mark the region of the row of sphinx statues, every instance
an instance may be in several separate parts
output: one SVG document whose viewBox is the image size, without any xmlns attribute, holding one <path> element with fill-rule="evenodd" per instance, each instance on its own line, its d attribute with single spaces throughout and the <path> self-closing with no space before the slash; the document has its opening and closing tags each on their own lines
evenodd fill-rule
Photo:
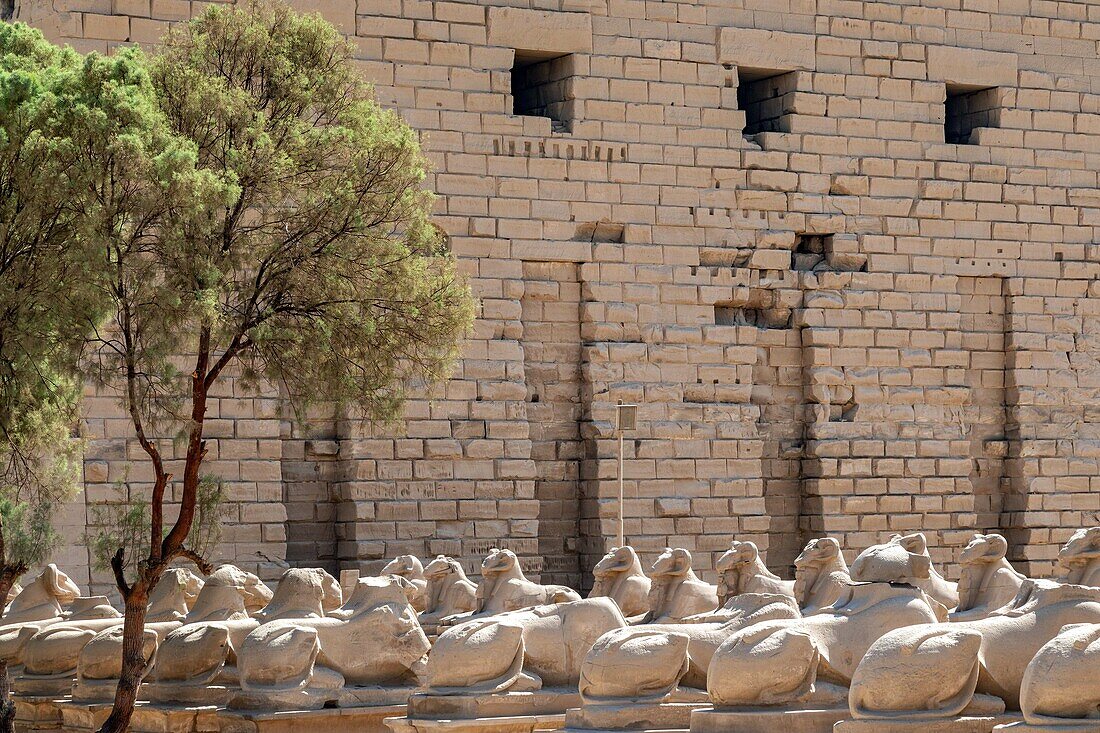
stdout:
<svg viewBox="0 0 1100 733">
<path fill-rule="evenodd" d="M 144 636 L 148 670 L 139 698 L 161 703 L 252 709 L 299 710 L 405 703 L 410 694 L 462 697 L 565 689 L 591 711 L 691 703 L 723 710 L 793 710 L 842 706 L 853 721 L 934 720 L 1018 710 L 1025 723 L 1059 730 L 1100 716 L 1100 569 L 1099 526 L 1075 533 L 1059 552 L 1057 578 L 1026 578 L 1006 560 L 1007 541 L 997 534 L 977 534 L 961 554 L 959 582 L 950 582 L 935 570 L 924 534 L 899 535 L 862 551 L 849 566 L 835 538 L 812 539 L 796 560 L 794 580 L 784 580 L 766 568 L 754 543 L 735 541 L 716 563 L 717 586 L 698 578 L 686 549 L 667 549 L 646 571 L 632 547 L 613 548 L 594 568 L 595 583 L 587 598 L 564 586 L 538 584 L 525 577 L 514 552 L 493 549 L 483 561 L 481 583 L 474 585 L 456 560 L 441 556 L 424 565 L 412 555 L 396 558 L 377 576 L 357 578 L 347 587 L 322 569 L 288 569 L 273 590 L 254 575 L 224 564 L 203 579 L 186 569 L 172 569 L 151 596 Z M 12 671 L 17 696 L 71 695 L 74 701 L 110 701 L 121 670 L 122 616 L 102 597 L 86 597 L 64 573 L 51 565 L 9 601 L 0 628 L 0 656 Z"/>
</svg>

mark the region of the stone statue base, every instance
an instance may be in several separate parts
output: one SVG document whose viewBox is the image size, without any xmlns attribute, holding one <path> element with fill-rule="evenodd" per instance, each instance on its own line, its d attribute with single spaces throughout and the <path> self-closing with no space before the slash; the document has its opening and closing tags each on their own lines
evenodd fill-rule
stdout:
<svg viewBox="0 0 1100 733">
<path fill-rule="evenodd" d="M 837 724 L 834 733 L 990 733 L 1001 728 L 1001 724 L 1007 724 L 1019 719 L 1019 715 L 1002 715 L 992 716 L 963 716 L 945 719 L 907 720 L 871 719 L 847 720 Z M 1100 726 L 1094 726 L 1095 730 L 1100 731 Z"/>
<path fill-rule="evenodd" d="M 59 730 L 62 725 L 61 710 L 60 706 L 65 700 L 56 696 L 32 696 L 21 695 L 12 697 L 16 708 L 15 726 L 17 731 L 38 731 Z"/>
<path fill-rule="evenodd" d="M 769 708 L 703 709 L 692 712 L 690 722 L 690 733 L 791 733 L 832 733 L 835 724 L 849 718 L 850 713 L 847 707 L 816 709 Z"/>
<path fill-rule="evenodd" d="M 391 718 L 385 722 L 395 733 L 529 733 L 536 730 L 557 730 L 564 727 L 566 710 L 581 706 L 580 696 L 575 688 L 548 688 L 542 690 L 527 692 L 489 693 L 478 695 L 443 695 L 416 693 L 409 698 L 406 718 Z"/>
<path fill-rule="evenodd" d="M 1060 722 L 1056 725 L 1052 724 L 1031 724 L 1020 721 L 1002 724 L 998 725 L 993 729 L 994 733 L 1100 733 L 1100 720 L 1089 720 L 1085 719 L 1077 720 L 1066 719 L 1064 723 Z"/>
<path fill-rule="evenodd" d="M 401 714 L 415 688 L 410 686 L 395 687 L 371 686 L 367 687 L 342 687 L 334 689 L 307 688 L 302 690 L 266 691 L 259 692 L 238 690 L 227 707 L 232 711 L 245 710 L 267 711 L 278 710 L 319 710 L 326 707 L 343 709 L 398 706 Z"/>
<path fill-rule="evenodd" d="M 151 700 L 154 704 L 170 706 L 205 706 L 226 707 L 234 696 L 240 693 L 240 688 L 235 685 L 216 684 L 200 685 L 181 683 L 165 683 L 147 682 L 142 684 L 139 694 L 140 699 Z"/>
<path fill-rule="evenodd" d="M 688 731 L 693 711 L 711 708 L 710 704 L 705 702 L 664 702 L 660 703 L 627 703 L 616 705 L 586 705 L 566 711 L 565 726 L 568 732 L 591 733 L 610 731 Z"/>
<path fill-rule="evenodd" d="M 836 725 L 835 733 L 991 733 L 1001 725 L 1021 720 L 1019 714 L 1002 714 L 993 715 L 961 715 L 956 718 L 946 718 L 935 720 L 883 720 L 879 719 L 847 720 Z M 1096 730 L 1100 732 L 1100 726 L 1096 726 Z"/>
<path fill-rule="evenodd" d="M 131 720 L 131 733 L 195 733 L 221 730 L 217 721 L 218 711 L 214 706 L 189 707 L 179 707 L 156 705 L 145 702 L 138 702 Z M 82 703 L 69 701 L 60 705 L 64 731 L 97 731 L 109 715 L 112 707 L 112 703 Z"/>
<path fill-rule="evenodd" d="M 39 697 L 51 697 L 56 698 L 68 696 L 71 692 L 75 679 L 75 673 L 55 676 L 20 676 L 12 678 L 11 688 L 13 693 L 18 696 Z"/>
</svg>

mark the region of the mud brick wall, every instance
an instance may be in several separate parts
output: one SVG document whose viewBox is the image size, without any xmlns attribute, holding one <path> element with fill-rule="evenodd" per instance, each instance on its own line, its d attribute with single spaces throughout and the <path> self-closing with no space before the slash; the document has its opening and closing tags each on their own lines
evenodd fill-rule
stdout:
<svg viewBox="0 0 1100 733">
<path fill-rule="evenodd" d="M 228 392 L 214 407 L 214 467 L 230 482 L 235 502 L 223 554 L 273 575 L 283 563 L 373 567 L 396 553 L 454 553 L 471 569 L 491 546 L 509 546 L 542 578 L 577 584 L 616 534 L 617 444 L 613 423 L 616 401 L 640 404 L 638 429 L 626 439 L 626 535 L 648 561 L 666 545 L 690 547 L 705 572 L 733 537 L 759 543 L 773 568 L 785 569 L 807 537 L 834 534 L 851 554 L 893 532 L 923 529 L 946 572 L 973 531 L 1004 531 L 1023 571 L 1046 574 L 1060 542 L 1100 513 L 1100 58 L 1100 4 L 1043 0 L 883 0 L 492 0 L 305 0 L 354 39 L 357 62 L 384 104 L 398 108 L 422 135 L 435 167 L 429 184 L 439 193 L 438 219 L 481 301 L 480 317 L 453 380 L 410 404 L 404 428 L 387 435 L 347 423 L 291 429 L 277 396 Z M 168 26 L 200 12 L 205 3 L 182 0 L 16 0 L 15 15 L 85 52 L 155 41 Z M 134 446 L 111 401 L 94 394 L 87 404 L 88 496 L 64 518 L 78 528 L 114 482 L 142 481 Z M 71 549 L 63 562 L 79 567 L 81 549 Z"/>
</svg>

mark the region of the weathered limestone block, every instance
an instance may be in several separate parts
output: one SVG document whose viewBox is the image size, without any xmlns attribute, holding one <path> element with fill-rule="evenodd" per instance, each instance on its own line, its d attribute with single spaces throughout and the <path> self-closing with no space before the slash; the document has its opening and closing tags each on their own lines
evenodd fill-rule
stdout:
<svg viewBox="0 0 1100 733">
<path fill-rule="evenodd" d="M 718 607 L 718 588 L 703 581 L 696 576 L 692 568 L 692 558 L 690 552 L 682 548 L 666 548 L 653 564 L 649 573 L 651 584 L 649 599 L 650 610 L 642 619 L 642 623 L 675 623 L 695 615 L 712 611 Z"/>
<path fill-rule="evenodd" d="M 719 62 L 758 69 L 779 71 L 810 70 L 816 68 L 816 39 L 811 35 L 759 29 L 724 27 L 719 31 Z"/>
<path fill-rule="evenodd" d="M 552 56 L 573 53 L 589 53 L 593 50 L 591 14 L 548 11 L 507 7 L 495 7 L 488 10 L 488 42 L 493 45 L 508 47 L 522 51 L 541 52 Z"/>
<path fill-rule="evenodd" d="M 593 568 L 594 583 L 588 598 L 607 597 L 613 600 L 628 619 L 639 616 L 644 616 L 649 610 L 649 595 L 651 588 L 651 581 L 643 571 L 640 559 L 631 546 L 613 547 Z"/>
<path fill-rule="evenodd" d="M 927 53 L 928 79 L 977 88 L 1003 86 L 1015 86 L 1018 82 L 1018 59 L 1015 54 L 947 46 L 928 46 Z"/>
<path fill-rule="evenodd" d="M 1020 700 L 1025 725 L 1021 729 L 1031 731 L 1100 731 L 1100 695 L 1097 690 L 1096 680 L 1100 670 L 1100 625 L 1093 624 L 1067 625 L 1039 650 L 1026 668 L 1022 682 Z"/>
</svg>

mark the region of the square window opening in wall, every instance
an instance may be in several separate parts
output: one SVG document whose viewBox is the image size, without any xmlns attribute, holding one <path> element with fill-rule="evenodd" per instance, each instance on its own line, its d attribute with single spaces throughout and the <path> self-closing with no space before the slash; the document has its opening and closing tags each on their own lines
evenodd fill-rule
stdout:
<svg viewBox="0 0 1100 733">
<path fill-rule="evenodd" d="M 737 94 L 738 108 L 746 114 L 746 123 L 743 134 L 747 137 L 763 132 L 790 132 L 789 116 L 794 112 L 794 94 L 797 90 L 798 72 L 792 71 L 759 69 L 738 67 L 738 83 Z"/>
<path fill-rule="evenodd" d="M 534 53 L 517 50 L 511 75 L 512 111 L 514 115 L 545 117 L 550 119 L 552 132 L 565 133 L 571 132 L 573 123 L 576 118 L 576 102 L 574 82 L 575 72 L 575 59 L 572 54 L 548 57 L 546 53 Z"/>
<path fill-rule="evenodd" d="M 947 84 L 946 89 L 944 133 L 945 142 L 951 144 L 977 144 L 972 133 L 979 128 L 996 128 L 1000 126 L 1001 99 L 998 87 L 980 88 L 972 86 Z"/>
</svg>

